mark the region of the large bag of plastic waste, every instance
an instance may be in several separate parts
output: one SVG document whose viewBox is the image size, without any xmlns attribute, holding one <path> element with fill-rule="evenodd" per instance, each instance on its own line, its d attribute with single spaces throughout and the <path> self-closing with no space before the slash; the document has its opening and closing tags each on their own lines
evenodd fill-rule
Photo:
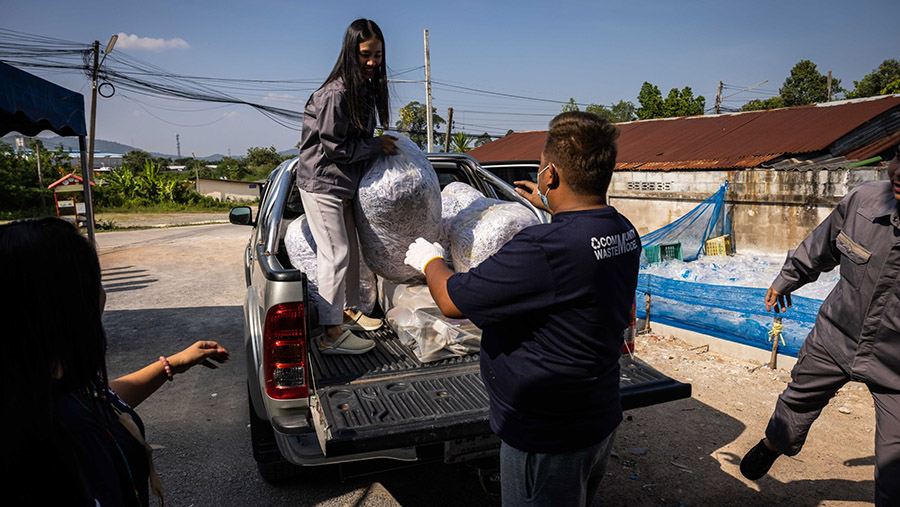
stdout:
<svg viewBox="0 0 900 507">
<path fill-rule="evenodd" d="M 377 288 L 379 299 L 378 301 L 382 309 L 386 312 L 397 306 L 403 306 L 410 309 L 417 309 L 427 307 L 434 307 L 436 304 L 427 285 L 423 282 L 411 283 L 399 283 L 390 281 L 381 277 L 377 277 Z"/>
<path fill-rule="evenodd" d="M 450 230 L 452 221 L 461 210 L 466 208 L 474 202 L 484 197 L 480 192 L 471 186 L 465 183 L 456 181 L 448 184 L 441 192 L 441 202 L 442 206 L 440 234 L 438 241 L 446 251 L 450 251 Z"/>
<path fill-rule="evenodd" d="M 421 362 L 431 362 L 453 357 L 468 355 L 480 351 L 481 330 L 467 320 L 450 319 L 442 315 L 436 306 L 413 309 L 406 306 L 397 306 L 386 313 L 387 321 L 395 331 L 403 344 L 409 347 Z"/>
<path fill-rule="evenodd" d="M 306 214 L 290 222 L 284 240 L 289 259 L 292 265 L 306 274 L 311 299 L 314 305 L 320 308 L 324 302 L 318 292 L 317 281 L 317 255 L 316 244 L 309 228 Z M 377 287 L 374 273 L 367 267 L 360 256 L 359 277 L 359 311 L 365 314 L 370 314 L 374 308 L 377 298 Z"/>
<path fill-rule="evenodd" d="M 495 253 L 518 232 L 525 228 L 539 223 L 537 217 L 527 208 L 520 203 L 499 201 L 495 199 L 481 198 L 460 211 L 451 223 L 450 243 L 453 266 L 456 272 L 467 272 Z"/>
<path fill-rule="evenodd" d="M 403 262 L 409 245 L 421 236 L 431 242 L 438 240 L 441 215 L 441 199 L 439 181 L 431 164 L 420 149 L 408 138 L 399 136 L 394 154 L 378 156 L 369 166 L 360 181 L 355 208 L 355 215 L 362 254 L 367 264 L 376 274 L 393 281 L 403 281 L 422 276 L 418 271 Z"/>
</svg>

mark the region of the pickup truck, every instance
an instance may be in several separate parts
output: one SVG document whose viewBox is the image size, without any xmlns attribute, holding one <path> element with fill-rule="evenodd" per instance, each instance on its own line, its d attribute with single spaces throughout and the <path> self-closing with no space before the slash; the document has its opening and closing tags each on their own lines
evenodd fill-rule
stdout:
<svg viewBox="0 0 900 507">
<path fill-rule="evenodd" d="M 295 180 L 296 157 L 281 164 L 269 176 L 261 191 L 258 215 L 254 220 L 250 207 L 236 207 L 230 211 L 230 222 L 253 227 L 244 255 L 246 298 L 244 305 L 244 332 L 252 448 L 261 476 L 270 481 L 303 473 L 299 467 L 382 458 L 408 461 L 443 460 L 448 463 L 491 458 L 499 454 L 499 441 L 488 426 L 488 398 L 480 376 L 478 354 L 422 364 L 388 325 L 365 335 L 377 342 L 374 351 L 358 356 L 321 355 L 317 346 L 322 334 L 309 293 L 305 274 L 291 265 L 282 241 L 288 224 L 303 213 Z M 633 356 L 633 327 L 625 331 L 621 361 L 621 398 L 623 409 L 632 409 L 691 396 L 691 386 L 668 378 Z M 480 166 L 473 158 L 463 154 L 427 154 L 443 186 L 454 181 L 464 181 L 489 197 L 522 203 L 544 223 L 550 219 L 517 194 L 510 185 Z"/>
</svg>

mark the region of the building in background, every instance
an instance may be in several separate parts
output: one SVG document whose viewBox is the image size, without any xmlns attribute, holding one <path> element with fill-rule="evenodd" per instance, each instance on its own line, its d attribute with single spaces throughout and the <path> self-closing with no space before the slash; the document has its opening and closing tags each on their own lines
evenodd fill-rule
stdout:
<svg viewBox="0 0 900 507">
<path fill-rule="evenodd" d="M 642 235 L 671 223 L 716 191 L 727 180 L 729 184 L 727 198 L 730 208 L 734 246 L 741 250 L 782 254 L 795 246 L 826 217 L 848 191 L 865 180 L 886 178 L 885 163 L 900 140 L 900 94 L 762 111 L 636 121 L 617 124 L 620 131 L 616 169 L 609 191 L 609 203 L 631 219 Z M 547 131 L 513 133 L 467 153 L 506 181 L 534 177 Z"/>
</svg>

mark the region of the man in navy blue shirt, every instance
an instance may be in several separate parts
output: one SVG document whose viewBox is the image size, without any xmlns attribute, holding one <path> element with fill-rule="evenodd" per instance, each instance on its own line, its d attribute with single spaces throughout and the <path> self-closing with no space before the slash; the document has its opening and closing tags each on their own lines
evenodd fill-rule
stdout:
<svg viewBox="0 0 900 507">
<path fill-rule="evenodd" d="M 501 488 L 503 505 L 588 505 L 595 494 L 607 463 L 615 431 L 622 419 L 619 391 L 619 362 L 623 334 L 635 293 L 641 248 L 638 234 L 629 221 L 605 202 L 615 162 L 617 129 L 600 117 L 583 111 L 560 114 L 551 121 L 536 182 L 517 182 L 519 193 L 554 215 L 551 223 L 529 227 L 518 233 L 498 252 L 467 273 L 453 273 L 444 262 L 441 246 L 420 238 L 408 248 L 406 262 L 424 273 L 431 293 L 444 315 L 468 318 L 483 330 L 480 358 L 483 381 L 490 397 L 490 426 L 501 439 Z"/>
</svg>

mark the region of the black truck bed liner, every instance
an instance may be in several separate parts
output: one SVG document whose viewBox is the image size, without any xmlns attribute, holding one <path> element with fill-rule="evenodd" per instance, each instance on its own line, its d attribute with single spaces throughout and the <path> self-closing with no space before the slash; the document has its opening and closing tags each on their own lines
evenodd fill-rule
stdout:
<svg viewBox="0 0 900 507">
<path fill-rule="evenodd" d="M 421 363 L 389 327 L 366 335 L 376 341 L 375 351 L 357 356 L 323 356 L 318 353 L 318 339 L 314 338 L 310 348 L 311 366 L 316 382 L 316 392 L 327 422 L 329 433 L 326 438 L 326 455 L 331 456 L 429 444 L 488 434 L 488 397 L 481 379 L 477 354 L 433 363 Z M 671 379 L 639 360 L 624 355 L 620 360 L 621 373 L 620 388 L 623 409 L 627 410 L 688 397 L 691 393 L 691 386 Z"/>
</svg>

